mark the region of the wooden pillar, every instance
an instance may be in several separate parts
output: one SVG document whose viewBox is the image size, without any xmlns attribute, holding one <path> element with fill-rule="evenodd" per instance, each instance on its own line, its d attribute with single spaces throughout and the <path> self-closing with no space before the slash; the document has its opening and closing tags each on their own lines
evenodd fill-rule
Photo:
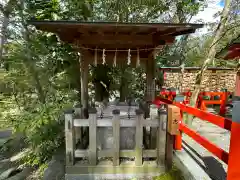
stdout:
<svg viewBox="0 0 240 180">
<path fill-rule="evenodd" d="M 149 114 L 146 114 L 146 117 L 150 117 L 150 110 L 151 112 L 150 105 L 150 103 L 153 102 L 155 98 L 155 88 L 156 90 L 155 83 L 155 55 L 154 57 L 152 52 L 148 58 L 146 65 L 146 81 L 147 79 L 146 86 L 147 84 L 146 91 L 146 101 L 149 102 L 148 104 L 148 108 L 150 109 L 149 111 L 148 110 Z M 156 135 L 157 128 L 150 127 L 150 142 L 149 147 L 152 149 L 156 147 Z"/>
<path fill-rule="evenodd" d="M 143 150 L 142 152 L 143 148 L 143 114 L 142 110 L 138 109 L 135 111 L 137 116 L 136 128 L 135 143 L 136 143 L 135 146 L 135 165 L 138 166 L 142 166 L 142 160 Z"/>
<path fill-rule="evenodd" d="M 120 114 L 120 110 L 116 109 L 112 111 L 113 117 L 113 139 L 114 137 L 113 146 L 113 165 L 115 166 L 119 166 L 120 160 L 120 151 L 119 153 L 120 147 L 120 120 L 119 116 Z"/>
<path fill-rule="evenodd" d="M 88 79 L 89 67 L 88 58 L 90 58 L 90 57 L 86 52 L 82 52 L 81 55 L 80 65 L 81 67 L 81 103 L 83 107 L 83 109 L 88 107 Z"/>
<path fill-rule="evenodd" d="M 74 165 L 74 161 L 75 155 L 74 157 L 75 149 L 75 137 L 73 121 L 73 114 L 72 110 L 69 110 L 65 112 L 65 133 L 66 149 L 66 164 L 69 165 Z"/>
<path fill-rule="evenodd" d="M 146 101 L 153 101 L 155 98 L 155 57 L 152 55 L 150 55 L 146 63 L 146 87 L 147 85 L 146 90 Z"/>
<path fill-rule="evenodd" d="M 90 116 L 89 117 L 89 130 L 90 128 L 89 135 L 89 161 L 90 165 L 96 165 L 97 163 L 97 111 L 94 107 L 93 109 L 90 109 L 89 112 Z"/>
<path fill-rule="evenodd" d="M 167 113 L 165 109 L 161 109 L 158 113 L 159 117 L 159 124 L 157 136 L 157 162 L 159 165 L 163 164 L 166 152 L 166 133 L 167 117 Z"/>
<path fill-rule="evenodd" d="M 82 146 L 82 127 L 74 127 L 75 132 L 76 144 L 76 145 L 80 144 L 78 145 Z M 83 117 L 82 106 L 81 104 L 77 104 L 74 108 L 75 111 L 74 116 L 76 118 L 82 119 Z"/>
</svg>

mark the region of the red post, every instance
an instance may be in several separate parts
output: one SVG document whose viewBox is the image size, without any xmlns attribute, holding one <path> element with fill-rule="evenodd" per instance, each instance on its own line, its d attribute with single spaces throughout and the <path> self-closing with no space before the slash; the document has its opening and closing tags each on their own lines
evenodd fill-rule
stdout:
<svg viewBox="0 0 240 180">
<path fill-rule="evenodd" d="M 180 130 L 180 134 L 175 136 L 174 149 L 177 150 L 181 150 L 182 148 L 182 133 Z M 179 122 L 180 125 L 182 123 L 183 113 L 180 109 L 181 118 Z"/>
<path fill-rule="evenodd" d="M 226 110 L 226 105 L 228 96 L 228 92 L 227 91 L 223 92 L 223 93 L 221 97 L 221 101 L 220 110 L 219 114 L 222 116 L 225 116 Z"/>
<path fill-rule="evenodd" d="M 182 132 L 180 132 L 180 134 L 175 136 L 174 149 L 177 150 L 182 150 Z"/>
<path fill-rule="evenodd" d="M 201 101 L 201 105 L 200 109 L 204 111 L 208 110 L 207 109 L 206 107 L 205 100 L 203 100 Z"/>
<path fill-rule="evenodd" d="M 227 176 L 227 180 L 239 180 L 240 176 L 240 168 L 239 164 L 240 160 L 240 143 L 239 139 L 240 131 L 240 111 L 239 113 L 240 105 L 240 101 L 238 101 L 234 103 L 232 119 L 233 120 L 231 130 L 231 134 L 230 145 L 229 154 L 228 169 Z"/>
<path fill-rule="evenodd" d="M 190 137 L 194 140 L 199 144 L 201 145 L 220 159 L 227 164 L 228 162 L 229 156 L 227 152 L 220 148 L 210 141 L 193 130 L 187 127 L 186 125 L 182 124 L 180 126 L 181 131 Z"/>
<path fill-rule="evenodd" d="M 227 180 L 239 180 L 240 174 L 240 169 L 239 165 L 240 159 L 240 143 L 239 139 L 240 127 L 240 123 L 234 122 L 232 123 L 231 136 L 230 143 L 229 158 L 228 165 Z"/>
</svg>

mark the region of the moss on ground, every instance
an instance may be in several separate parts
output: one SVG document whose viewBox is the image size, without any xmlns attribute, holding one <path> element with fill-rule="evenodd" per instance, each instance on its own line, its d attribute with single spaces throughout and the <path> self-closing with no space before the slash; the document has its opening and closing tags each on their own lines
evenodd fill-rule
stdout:
<svg viewBox="0 0 240 180">
<path fill-rule="evenodd" d="M 184 180 L 184 179 L 180 171 L 175 167 L 173 167 L 173 169 L 166 173 L 157 177 L 153 178 L 155 180 Z"/>
</svg>

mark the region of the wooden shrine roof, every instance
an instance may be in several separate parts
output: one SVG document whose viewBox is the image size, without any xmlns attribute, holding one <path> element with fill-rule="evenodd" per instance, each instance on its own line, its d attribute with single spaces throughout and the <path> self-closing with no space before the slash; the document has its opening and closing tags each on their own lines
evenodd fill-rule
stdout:
<svg viewBox="0 0 240 180">
<path fill-rule="evenodd" d="M 76 43 L 81 46 L 88 48 L 113 49 L 145 49 L 154 48 L 160 45 L 170 44 L 174 42 L 176 36 L 185 34 L 194 33 L 196 29 L 203 27 L 203 24 L 181 24 L 159 23 L 129 23 L 107 22 L 90 22 L 68 21 L 40 21 L 35 20 L 27 22 L 40 30 L 54 33 L 58 35 L 62 41 L 72 43 Z"/>
</svg>

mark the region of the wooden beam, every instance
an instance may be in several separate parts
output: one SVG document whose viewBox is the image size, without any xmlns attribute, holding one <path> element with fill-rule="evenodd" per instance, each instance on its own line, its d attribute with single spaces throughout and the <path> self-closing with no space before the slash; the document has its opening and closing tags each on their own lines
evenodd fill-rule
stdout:
<svg viewBox="0 0 240 180">
<path fill-rule="evenodd" d="M 152 34 L 155 36 L 167 36 L 172 34 L 176 32 L 177 28 L 165 28 L 167 29 L 158 28 L 156 32 L 155 30 Z"/>
<path fill-rule="evenodd" d="M 68 165 L 72 165 L 74 164 L 74 160 L 75 156 L 74 157 L 75 147 L 75 135 L 74 130 L 73 119 L 72 112 L 65 112 L 65 133 L 66 149 L 66 164 Z"/>
<path fill-rule="evenodd" d="M 147 158 L 152 157 L 150 158 L 155 158 L 159 156 L 162 158 L 164 155 L 165 157 L 165 153 L 158 153 L 158 150 L 154 149 L 151 149 L 147 150 L 143 150 L 142 156 L 143 158 Z M 135 150 L 119 150 L 119 157 L 124 158 L 134 158 L 136 153 L 135 154 Z M 97 150 L 97 152 L 98 158 L 107 157 L 113 157 L 113 153 L 112 149 L 107 149 L 103 150 Z M 75 156 L 75 158 L 79 158 L 88 157 L 89 151 L 90 150 L 80 149 L 76 149 L 74 154 Z M 162 143 L 162 148 L 166 147 L 165 146 L 165 142 L 163 145 Z M 163 164 L 164 161 L 162 161 L 158 164 Z M 165 135 L 166 137 L 166 134 Z"/>
<path fill-rule="evenodd" d="M 146 62 L 146 86 L 147 84 L 146 91 L 146 101 L 150 101 L 150 102 L 154 100 L 155 98 L 155 77 L 156 71 L 155 73 L 156 67 L 155 56 L 153 54 L 149 54 L 148 60 Z"/>
<path fill-rule="evenodd" d="M 96 47 L 100 49 L 113 50 L 119 49 L 127 51 L 129 49 L 133 50 L 134 48 L 134 50 L 139 49 L 143 49 L 145 51 L 144 49 L 146 49 L 146 51 L 148 51 L 154 48 L 156 46 L 154 45 L 138 44 L 133 44 L 135 43 L 129 44 L 131 43 L 126 44 L 128 43 L 122 44 L 124 43 L 120 44 L 122 43 L 111 44 L 97 43 L 96 44 L 92 43 L 88 43 L 84 44 L 85 43 L 78 42 L 80 48 L 83 47 L 87 47 L 91 49 L 95 49 Z"/>
<path fill-rule="evenodd" d="M 117 52 L 117 62 L 116 60 L 117 65 L 123 65 L 123 64 L 127 65 L 127 57 L 128 53 L 126 49 L 125 51 L 121 51 Z M 94 62 L 94 52 L 93 48 L 92 50 L 87 52 L 87 51 L 80 48 L 76 49 L 80 52 L 82 52 L 86 51 L 88 55 L 86 56 L 89 58 L 85 58 L 83 57 L 85 61 L 87 61 L 88 64 L 93 64 Z M 114 57 L 115 51 L 107 51 L 105 52 L 106 58 L 106 64 L 111 65 L 113 64 Z M 145 62 L 146 60 L 147 62 L 150 51 L 141 51 L 140 54 L 140 62 L 141 66 L 144 66 Z M 135 67 L 136 67 L 137 53 L 133 51 L 131 53 L 131 62 L 130 66 Z M 97 62 L 98 64 L 102 64 L 103 60 L 102 59 L 102 51 L 99 51 L 98 54 L 97 58 Z"/>
<path fill-rule="evenodd" d="M 105 36 L 97 35 L 88 36 L 84 35 L 80 36 L 79 41 L 79 42 L 83 44 L 87 44 L 91 45 L 92 44 L 96 44 L 96 40 L 97 40 L 99 44 L 130 44 L 147 45 L 152 45 L 153 42 L 152 37 L 152 36 L 132 35 L 131 36 L 127 35 L 122 35 L 118 34 L 120 35 L 103 35 Z"/>
<path fill-rule="evenodd" d="M 102 118 L 104 119 L 97 119 L 97 127 L 110 127 L 114 126 L 114 119 Z M 137 121 L 138 120 L 134 118 L 133 120 L 120 119 L 119 121 L 119 125 L 121 128 L 124 127 L 136 127 Z M 74 119 L 74 127 L 88 127 L 89 125 L 89 119 Z M 159 122 L 156 120 L 146 120 L 148 121 L 143 121 L 142 126 L 147 127 L 157 127 L 159 126 Z"/>
<path fill-rule="evenodd" d="M 96 165 L 97 163 L 97 124 L 96 117 L 97 119 L 96 111 L 97 113 L 96 109 L 92 109 L 90 110 L 89 111 L 89 130 L 90 128 L 89 135 L 89 161 L 90 165 Z"/>
<path fill-rule="evenodd" d="M 153 174 L 162 174 L 166 172 L 165 167 L 164 165 L 157 165 L 155 161 L 148 161 L 144 162 L 142 166 L 136 166 L 132 163 L 128 161 L 125 162 L 127 163 L 121 163 L 121 165 L 119 166 L 114 166 L 113 167 L 112 162 L 106 161 L 103 165 L 91 166 L 87 165 L 83 165 L 79 163 L 73 166 L 66 166 L 66 176 L 72 177 L 76 176 L 77 178 L 79 174 L 85 174 L 83 175 L 89 174 L 91 175 L 98 174 L 98 176 L 105 174 L 116 174 L 114 175 L 121 174 L 126 174 L 130 175 L 135 174 L 142 174 L 151 176 Z"/>
<path fill-rule="evenodd" d="M 88 58 L 90 58 L 90 57 L 86 51 L 84 53 L 83 51 L 81 58 L 80 58 L 81 74 L 81 103 L 83 107 L 83 108 L 87 108 L 88 106 L 88 80 L 89 66 L 89 62 Z"/>
<path fill-rule="evenodd" d="M 81 44 L 82 44 L 90 46 L 99 46 L 99 44 L 106 45 L 112 45 L 112 48 L 115 48 L 115 45 L 124 45 L 123 48 L 128 48 L 127 45 L 132 45 L 132 47 L 145 46 L 152 46 L 163 45 L 167 43 L 171 43 L 173 42 L 175 38 L 171 36 L 151 35 L 135 35 L 137 34 L 130 35 L 122 34 L 112 35 L 106 34 L 102 35 L 98 33 L 99 34 L 92 34 L 94 35 L 77 33 L 71 32 L 73 33 L 69 32 L 67 33 L 59 33 L 60 38 L 64 41 L 71 42 L 78 41 L 80 45 Z"/>
<path fill-rule="evenodd" d="M 173 148 L 174 136 L 170 135 L 172 134 L 167 133 L 166 140 L 166 144 L 165 159 L 165 165 L 167 170 L 168 170 L 172 169 L 173 157 Z"/>
<path fill-rule="evenodd" d="M 157 46 L 162 45 L 166 45 L 173 44 L 175 40 L 175 37 L 173 36 L 167 36 L 156 34 L 153 35 L 154 45 Z M 161 37 L 165 37 L 166 38 L 161 38 Z"/>
<path fill-rule="evenodd" d="M 188 34 L 195 33 L 195 30 L 197 29 L 186 29 L 184 30 L 172 33 L 172 36 L 175 36 Z"/>
<path fill-rule="evenodd" d="M 113 115 L 114 115 L 113 118 L 113 140 L 114 138 L 113 145 L 113 164 L 114 166 L 118 166 L 120 162 L 119 156 L 120 158 L 120 151 L 119 153 L 120 147 L 120 123 L 119 119 L 120 120 L 119 116 L 121 111 L 116 109 L 112 111 Z"/>
<path fill-rule="evenodd" d="M 157 142 L 157 152 L 158 164 L 162 164 L 163 161 L 164 163 L 163 155 L 162 157 L 163 153 L 165 157 L 166 149 L 166 135 L 167 131 L 166 133 L 167 123 L 167 114 L 165 110 L 164 112 L 163 108 L 161 111 L 160 109 L 159 116 L 159 120 L 160 126 L 158 127 Z"/>
<path fill-rule="evenodd" d="M 136 128 L 135 143 L 135 165 L 138 166 L 142 166 L 142 162 L 143 148 L 143 112 L 140 110 L 136 110 L 137 118 Z"/>
</svg>

